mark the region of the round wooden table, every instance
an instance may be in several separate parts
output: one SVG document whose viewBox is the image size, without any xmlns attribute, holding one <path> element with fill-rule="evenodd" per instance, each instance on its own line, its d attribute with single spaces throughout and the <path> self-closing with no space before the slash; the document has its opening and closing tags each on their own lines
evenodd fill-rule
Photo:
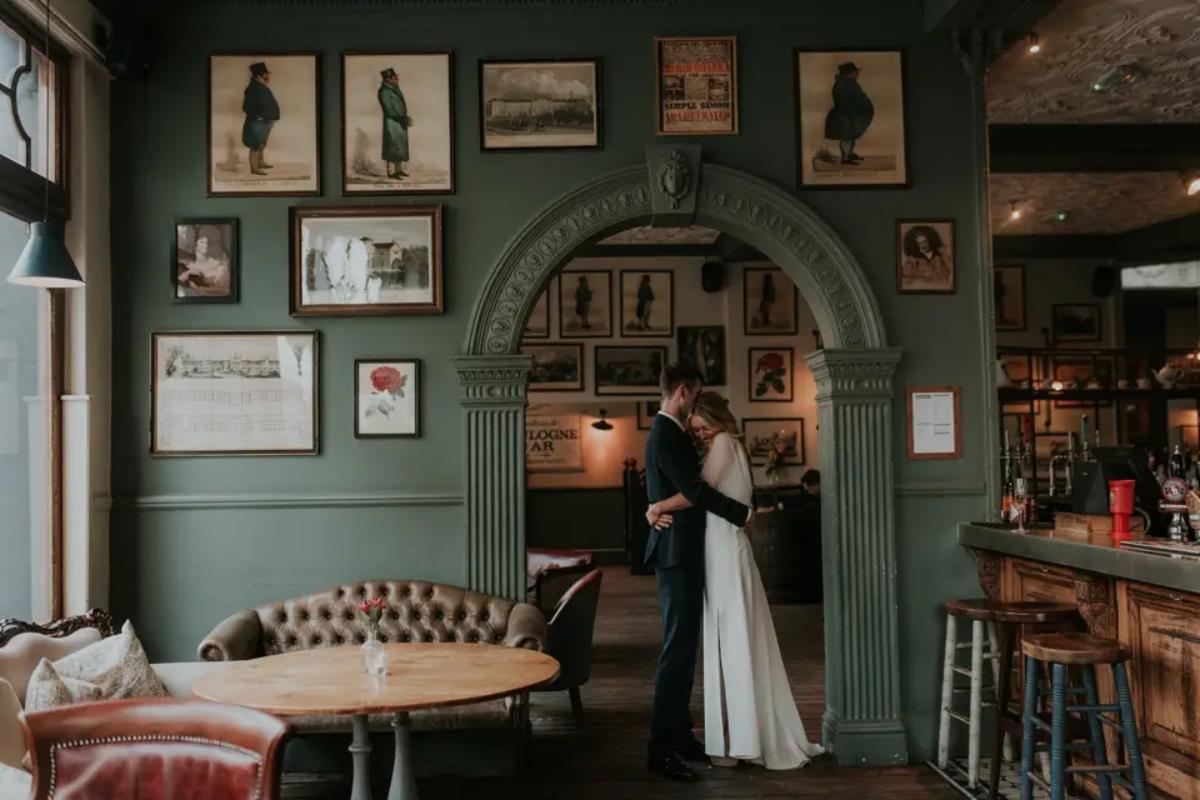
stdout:
<svg viewBox="0 0 1200 800">
<path fill-rule="evenodd" d="M 250 707 L 281 716 L 312 715 L 351 715 L 353 724 L 352 746 L 353 776 L 351 800 L 370 800 L 368 714 L 392 713 L 395 736 L 395 758 L 388 800 L 416 800 L 417 794 L 409 749 L 410 711 L 482 702 L 517 694 L 552 680 L 560 669 L 557 661 L 550 656 L 530 650 L 494 645 L 442 643 L 387 644 L 388 674 L 379 678 L 365 674 L 360 646 L 344 646 L 298 651 L 229 664 L 198 679 L 193 690 L 196 696 L 213 701 Z"/>
</svg>

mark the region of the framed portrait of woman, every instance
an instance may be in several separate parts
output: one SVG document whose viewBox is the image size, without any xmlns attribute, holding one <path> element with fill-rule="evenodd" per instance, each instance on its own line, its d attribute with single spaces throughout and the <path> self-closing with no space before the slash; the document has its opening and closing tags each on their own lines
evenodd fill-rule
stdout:
<svg viewBox="0 0 1200 800">
<path fill-rule="evenodd" d="M 956 267 L 955 258 L 955 225 L 953 220 L 924 219 L 897 220 L 897 291 L 901 294 L 953 294 L 955 290 Z"/>
<path fill-rule="evenodd" d="M 178 303 L 234 303 L 238 301 L 239 268 L 238 263 L 238 220 L 234 218 L 182 218 L 176 220 L 171 246 L 170 275 L 174 301 Z"/>
</svg>

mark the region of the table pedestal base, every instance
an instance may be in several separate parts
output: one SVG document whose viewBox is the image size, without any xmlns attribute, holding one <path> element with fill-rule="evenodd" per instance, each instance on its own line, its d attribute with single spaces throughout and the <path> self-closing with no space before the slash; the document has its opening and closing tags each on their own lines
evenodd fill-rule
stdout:
<svg viewBox="0 0 1200 800">
<path fill-rule="evenodd" d="M 408 713 L 396 713 L 392 722 L 395 739 L 394 765 L 387 800 L 419 800 L 413 770 L 410 748 L 411 723 Z M 369 763 L 371 748 L 369 739 L 368 720 L 367 715 L 353 715 L 352 720 L 352 742 L 349 748 L 353 764 L 353 776 L 350 800 L 372 800 Z"/>
</svg>

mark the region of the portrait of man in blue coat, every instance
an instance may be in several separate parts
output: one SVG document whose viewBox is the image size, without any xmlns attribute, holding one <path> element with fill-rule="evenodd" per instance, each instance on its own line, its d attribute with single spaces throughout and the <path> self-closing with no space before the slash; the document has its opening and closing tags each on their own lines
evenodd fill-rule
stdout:
<svg viewBox="0 0 1200 800">
<path fill-rule="evenodd" d="M 251 75 L 250 80 L 244 92 L 243 109 L 245 116 L 242 132 L 242 141 L 249 151 L 249 164 L 251 172 L 256 175 L 266 175 L 273 165 L 265 163 L 264 152 L 273 126 L 280 118 L 280 108 L 272 91 L 269 86 L 271 74 L 265 62 L 257 62 L 249 66 Z"/>
<path fill-rule="evenodd" d="M 841 163 L 845 165 L 856 165 L 865 160 L 855 152 L 857 140 L 861 138 L 871 124 L 874 116 L 874 106 L 859 83 L 860 68 L 853 61 L 839 64 L 832 91 L 833 106 L 827 114 L 825 124 L 825 138 L 839 141 Z"/>
<path fill-rule="evenodd" d="M 387 178 L 399 180 L 409 176 L 402 167 L 410 159 L 408 131 L 412 121 L 407 112 L 407 104 L 403 93 L 399 87 L 399 78 L 394 68 L 389 67 L 381 72 L 381 81 L 377 96 L 382 115 L 381 158 L 386 162 Z"/>
</svg>

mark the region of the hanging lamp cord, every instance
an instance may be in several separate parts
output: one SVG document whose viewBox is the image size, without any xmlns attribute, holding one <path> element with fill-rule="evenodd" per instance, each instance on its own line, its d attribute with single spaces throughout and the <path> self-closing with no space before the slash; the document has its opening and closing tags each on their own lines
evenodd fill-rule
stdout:
<svg viewBox="0 0 1200 800">
<path fill-rule="evenodd" d="M 43 133 L 43 141 L 45 168 L 44 183 L 44 223 L 49 221 L 49 189 L 51 177 L 50 168 L 50 146 L 52 139 L 50 128 L 50 106 L 52 65 L 50 50 L 50 39 L 51 9 L 50 0 L 45 0 L 46 11 L 45 44 L 44 56 L 45 60 L 45 129 Z"/>
</svg>

